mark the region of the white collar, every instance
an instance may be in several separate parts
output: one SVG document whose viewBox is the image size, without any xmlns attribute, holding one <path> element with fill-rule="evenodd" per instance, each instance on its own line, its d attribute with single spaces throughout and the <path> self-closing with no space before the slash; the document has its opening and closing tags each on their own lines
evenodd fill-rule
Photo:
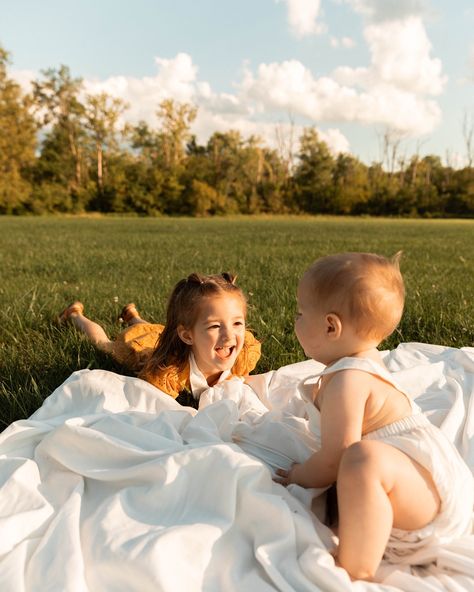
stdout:
<svg viewBox="0 0 474 592">
<path fill-rule="evenodd" d="M 190 371 L 190 385 L 192 394 L 195 399 L 199 399 L 201 395 L 206 389 L 210 388 L 208 384 L 206 379 L 199 368 L 197 364 L 194 356 L 191 351 L 189 355 Z M 217 384 L 227 379 L 231 372 L 230 370 L 226 370 L 221 373 L 219 378 L 216 383 Z"/>
</svg>

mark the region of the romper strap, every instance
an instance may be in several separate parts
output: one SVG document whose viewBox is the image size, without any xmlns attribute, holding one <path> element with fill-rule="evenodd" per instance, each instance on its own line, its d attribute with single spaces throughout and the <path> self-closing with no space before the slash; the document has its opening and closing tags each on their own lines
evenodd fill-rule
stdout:
<svg viewBox="0 0 474 592">
<path fill-rule="evenodd" d="M 319 376 L 331 374 L 343 370 L 349 370 L 351 369 L 363 371 L 379 377 L 386 381 L 403 394 L 407 398 L 411 405 L 412 411 L 418 411 L 418 407 L 414 402 L 412 398 L 396 380 L 390 372 L 382 365 L 369 358 L 345 357 L 327 367 L 321 372 Z"/>
</svg>

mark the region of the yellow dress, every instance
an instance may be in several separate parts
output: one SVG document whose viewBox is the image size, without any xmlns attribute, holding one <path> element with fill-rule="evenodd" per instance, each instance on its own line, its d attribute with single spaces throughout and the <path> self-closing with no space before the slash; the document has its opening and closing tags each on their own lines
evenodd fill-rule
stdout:
<svg viewBox="0 0 474 592">
<path fill-rule="evenodd" d="M 144 371 L 146 363 L 155 349 L 164 328 L 162 324 L 141 323 L 130 326 L 120 333 L 113 343 L 111 353 L 115 360 L 137 374 L 141 378 L 152 384 L 176 399 L 182 390 L 190 390 L 190 367 L 188 362 L 183 372 L 177 372 L 172 368 L 160 375 L 151 375 Z M 245 331 L 244 345 L 231 370 L 231 376 L 244 376 L 250 373 L 255 367 L 261 355 L 261 344 L 250 331 Z"/>
</svg>

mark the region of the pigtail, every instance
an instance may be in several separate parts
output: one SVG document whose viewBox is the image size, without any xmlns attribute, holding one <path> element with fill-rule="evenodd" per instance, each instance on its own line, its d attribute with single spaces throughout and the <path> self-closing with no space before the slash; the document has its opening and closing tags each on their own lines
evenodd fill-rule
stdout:
<svg viewBox="0 0 474 592">
<path fill-rule="evenodd" d="M 222 272 L 221 275 L 224 280 L 230 284 L 235 285 L 236 285 L 237 275 L 232 274 L 228 272 Z"/>
<path fill-rule="evenodd" d="M 188 284 L 191 285 L 203 285 L 204 281 L 204 277 L 199 274 L 195 272 L 189 275 L 188 275 L 186 279 L 181 281 L 183 281 L 185 286 Z"/>
</svg>

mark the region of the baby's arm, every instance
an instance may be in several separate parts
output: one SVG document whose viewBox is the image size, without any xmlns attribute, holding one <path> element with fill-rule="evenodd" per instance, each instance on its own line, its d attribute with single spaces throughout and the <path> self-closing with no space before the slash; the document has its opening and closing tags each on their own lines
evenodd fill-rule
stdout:
<svg viewBox="0 0 474 592">
<path fill-rule="evenodd" d="M 343 370 L 333 375 L 324 388 L 324 394 L 321 409 L 321 449 L 308 458 L 303 464 L 294 464 L 290 471 L 277 470 L 283 484 L 296 483 L 304 487 L 327 487 L 336 481 L 339 464 L 344 450 L 361 439 L 365 406 L 370 392 L 370 379 L 368 374 L 357 370 Z"/>
</svg>

